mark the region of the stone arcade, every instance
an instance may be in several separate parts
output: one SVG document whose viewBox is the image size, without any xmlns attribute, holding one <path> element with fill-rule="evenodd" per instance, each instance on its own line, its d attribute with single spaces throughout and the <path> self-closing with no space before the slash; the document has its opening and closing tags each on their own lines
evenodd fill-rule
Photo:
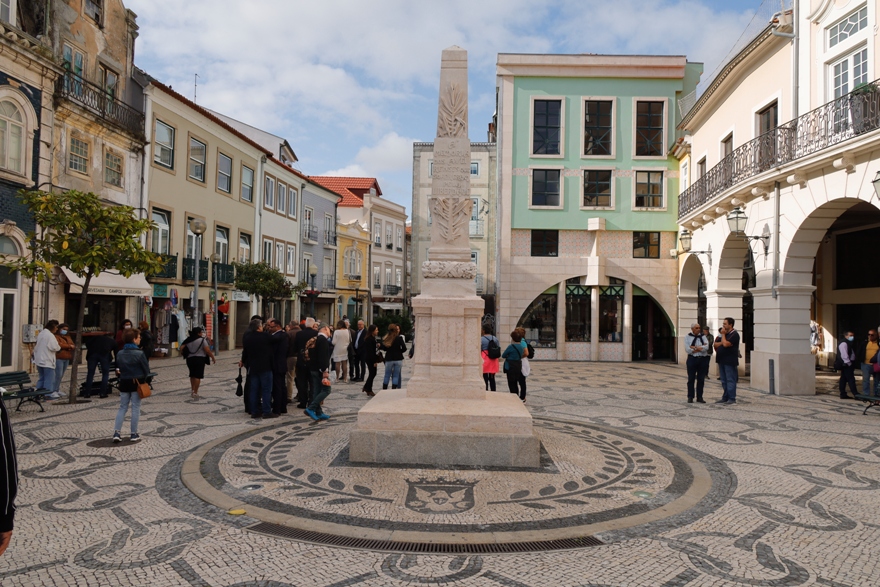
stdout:
<svg viewBox="0 0 880 587">
<path fill-rule="evenodd" d="M 476 266 L 471 262 L 467 228 L 471 209 L 470 190 L 470 145 L 468 134 L 467 51 L 453 46 L 442 52 L 437 137 L 435 141 L 432 194 L 429 204 L 433 218 L 429 261 L 423 264 L 422 294 L 412 300 L 417 329 L 415 363 L 408 389 L 382 391 L 359 411 L 356 429 L 350 433 L 350 457 L 353 462 L 411 464 L 537 467 L 540 460 L 540 442 L 534 431 L 531 415 L 515 394 L 484 392 L 478 346 L 483 300 L 476 295 Z"/>
</svg>

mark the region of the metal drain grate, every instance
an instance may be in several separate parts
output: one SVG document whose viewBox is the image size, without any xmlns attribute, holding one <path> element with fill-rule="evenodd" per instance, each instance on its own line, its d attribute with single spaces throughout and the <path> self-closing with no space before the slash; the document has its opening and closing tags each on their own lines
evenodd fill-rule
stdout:
<svg viewBox="0 0 880 587">
<path fill-rule="evenodd" d="M 489 554 L 520 553 L 575 549 L 604 545 L 602 541 L 592 536 L 587 536 L 554 540 L 505 543 L 475 543 L 471 544 L 459 543 L 448 544 L 442 543 L 421 543 L 378 540 L 340 536 L 298 529 L 267 522 L 260 522 L 245 528 L 249 531 L 269 536 L 339 547 L 377 551 L 437 554 Z"/>
</svg>

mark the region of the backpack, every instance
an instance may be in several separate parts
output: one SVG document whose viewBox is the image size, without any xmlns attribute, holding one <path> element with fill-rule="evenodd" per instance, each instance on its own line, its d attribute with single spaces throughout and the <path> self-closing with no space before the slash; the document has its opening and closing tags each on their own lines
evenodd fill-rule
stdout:
<svg viewBox="0 0 880 587">
<path fill-rule="evenodd" d="M 317 336 L 316 336 L 309 339 L 306 343 L 301 353 L 303 361 L 308 364 L 312 361 L 309 353 L 310 350 L 314 349 L 316 344 Z"/>
<path fill-rule="evenodd" d="M 527 356 L 526 358 L 530 359 L 534 358 L 535 353 L 534 349 L 531 344 L 527 341 Z"/>
<path fill-rule="evenodd" d="M 493 337 L 488 339 L 487 355 L 489 359 L 499 359 L 502 353 L 499 345 Z"/>
</svg>

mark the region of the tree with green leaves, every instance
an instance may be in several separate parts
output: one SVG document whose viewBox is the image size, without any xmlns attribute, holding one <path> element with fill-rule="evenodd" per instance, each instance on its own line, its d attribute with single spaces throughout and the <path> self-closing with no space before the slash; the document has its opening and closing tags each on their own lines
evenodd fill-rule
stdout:
<svg viewBox="0 0 880 587">
<path fill-rule="evenodd" d="M 140 238 L 153 228 L 153 221 L 136 217 L 134 208 L 127 206 L 105 205 L 96 194 L 73 191 L 55 193 L 21 190 L 18 196 L 33 216 L 38 230 L 28 234 L 29 249 L 26 255 L 14 260 L 0 257 L 0 262 L 28 278 L 41 282 L 52 282 L 55 278 L 55 267 L 64 267 L 84 280 L 76 324 L 75 349 L 80 350 L 86 304 L 91 281 L 103 272 L 113 272 L 129 277 L 136 273 L 154 274 L 162 269 L 164 262 L 161 255 L 145 250 Z M 75 351 L 71 372 L 69 403 L 76 403 L 78 366 L 80 353 Z"/>
<path fill-rule="evenodd" d="M 256 296 L 264 315 L 268 310 L 269 303 L 293 298 L 306 289 L 307 285 L 304 281 L 294 285 L 277 269 L 264 262 L 254 263 L 239 263 L 234 263 L 235 271 L 235 279 L 234 284 L 237 289 Z"/>
</svg>

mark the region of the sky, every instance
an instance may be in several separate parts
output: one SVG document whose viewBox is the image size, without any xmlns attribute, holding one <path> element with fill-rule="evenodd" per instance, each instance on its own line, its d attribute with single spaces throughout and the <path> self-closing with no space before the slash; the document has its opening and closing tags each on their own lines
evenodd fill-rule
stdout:
<svg viewBox="0 0 880 587">
<path fill-rule="evenodd" d="M 384 197 L 412 209 L 412 142 L 435 139 L 440 59 L 442 49 L 456 44 L 469 52 L 469 133 L 472 141 L 485 141 L 495 104 L 495 62 L 498 53 L 585 53 L 686 55 L 689 60 L 705 63 L 704 80 L 728 53 L 761 5 L 761 0 L 376 0 L 248 0 L 123 0 L 137 14 L 140 33 L 136 48 L 135 64 L 192 100 L 195 74 L 199 74 L 197 103 L 287 139 L 300 159 L 296 168 L 309 175 L 343 175 L 377 177 Z"/>
</svg>

